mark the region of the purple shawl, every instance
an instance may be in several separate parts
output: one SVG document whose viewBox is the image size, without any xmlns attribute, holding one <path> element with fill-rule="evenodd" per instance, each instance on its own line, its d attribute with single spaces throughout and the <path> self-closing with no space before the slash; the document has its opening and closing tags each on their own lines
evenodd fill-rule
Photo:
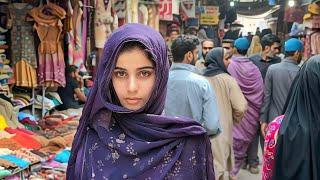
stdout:
<svg viewBox="0 0 320 180">
<path fill-rule="evenodd" d="M 239 124 L 235 124 L 233 130 L 234 138 L 242 140 L 242 141 L 251 142 L 253 138 L 256 134 L 258 129 L 259 123 L 259 117 L 260 109 L 262 105 L 264 93 L 263 90 L 263 80 L 260 72 L 256 65 L 253 64 L 248 58 L 242 57 L 232 57 L 232 63 L 228 67 L 228 72 L 235 78 L 239 85 L 248 103 L 248 108 L 242 120 Z"/>
<path fill-rule="evenodd" d="M 236 176 L 238 173 L 245 159 L 247 150 L 254 137 L 257 133 L 259 126 L 259 114 L 263 99 L 264 94 L 263 89 L 263 80 L 260 72 L 257 66 L 252 63 L 248 58 L 244 57 L 233 57 L 232 62 L 228 67 L 228 71 L 230 75 L 234 77 L 238 83 L 248 103 L 247 110 L 243 118 L 240 123 L 234 124 L 233 129 L 233 147 L 235 159 L 235 165 L 231 173 L 231 176 Z"/>
<path fill-rule="evenodd" d="M 209 140 L 205 130 L 197 122 L 179 118 L 172 118 L 161 116 L 164 108 L 169 69 L 169 63 L 167 52 L 166 45 L 161 35 L 156 31 L 146 26 L 139 24 L 127 24 L 116 30 L 110 37 L 105 45 L 102 59 L 100 63 L 96 79 L 94 85 L 84 109 L 76 135 L 73 143 L 71 156 L 68 167 L 67 176 L 68 180 L 81 179 L 167 179 L 214 179 L 213 161 L 211 149 Z M 141 110 L 132 112 L 124 108 L 112 103 L 112 82 L 111 84 L 112 71 L 116 64 L 118 53 L 124 43 L 130 41 L 138 41 L 145 45 L 152 55 L 155 63 L 156 71 L 156 83 L 151 97 L 146 105 Z"/>
</svg>

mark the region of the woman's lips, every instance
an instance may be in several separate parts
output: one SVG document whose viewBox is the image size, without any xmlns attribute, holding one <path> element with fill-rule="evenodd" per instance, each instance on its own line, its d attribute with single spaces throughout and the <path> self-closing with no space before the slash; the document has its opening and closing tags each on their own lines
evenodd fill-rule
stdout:
<svg viewBox="0 0 320 180">
<path fill-rule="evenodd" d="M 142 99 L 140 98 L 125 98 L 125 101 L 128 103 L 126 104 L 133 105 L 139 104 Z"/>
</svg>

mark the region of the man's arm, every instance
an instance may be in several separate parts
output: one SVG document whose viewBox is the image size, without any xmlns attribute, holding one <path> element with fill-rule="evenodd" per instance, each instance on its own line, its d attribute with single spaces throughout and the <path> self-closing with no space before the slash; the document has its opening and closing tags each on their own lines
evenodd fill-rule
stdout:
<svg viewBox="0 0 320 180">
<path fill-rule="evenodd" d="M 264 99 L 262 107 L 260 112 L 260 116 L 261 132 L 264 137 L 265 135 L 268 123 L 269 110 L 270 106 L 271 99 L 272 93 L 272 69 L 269 68 L 266 75 L 265 79 L 264 94 Z"/>
<path fill-rule="evenodd" d="M 205 128 L 206 128 L 209 135 L 214 135 L 214 136 L 218 135 L 221 131 L 221 126 L 219 120 L 219 113 L 216 101 L 216 97 L 214 92 L 211 86 L 208 81 L 205 86 L 204 88 L 205 92 L 203 94 L 202 119 L 203 124 Z"/>
<path fill-rule="evenodd" d="M 80 88 L 76 88 L 75 87 L 74 92 L 76 95 L 79 101 L 80 101 L 84 103 L 88 100 L 87 99 L 85 95 L 81 90 Z"/>
</svg>

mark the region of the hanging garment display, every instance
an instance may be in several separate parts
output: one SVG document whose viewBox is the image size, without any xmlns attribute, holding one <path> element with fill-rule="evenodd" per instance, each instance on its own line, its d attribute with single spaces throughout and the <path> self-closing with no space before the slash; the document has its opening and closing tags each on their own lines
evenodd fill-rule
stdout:
<svg viewBox="0 0 320 180">
<path fill-rule="evenodd" d="M 181 17 L 183 21 L 187 20 L 189 18 L 195 18 L 195 0 L 182 0 L 180 4 L 180 11 Z"/>
<path fill-rule="evenodd" d="M 139 7 L 138 15 L 139 19 L 138 17 L 139 21 L 138 22 L 145 25 L 148 25 L 148 18 L 149 20 L 148 15 L 148 10 L 147 6 L 143 5 L 145 4 L 140 4 Z"/>
<path fill-rule="evenodd" d="M 159 10 L 157 5 L 153 4 L 152 5 L 148 5 L 148 25 L 158 31 L 159 31 Z"/>
<path fill-rule="evenodd" d="M 114 0 L 114 9 L 119 19 L 124 19 L 126 16 L 126 1 L 124 0 Z"/>
<path fill-rule="evenodd" d="M 126 23 L 138 23 L 138 0 L 127 0 L 126 2 L 126 4 L 127 2 L 126 7 L 129 7 L 127 8 L 126 19 Z"/>
<path fill-rule="evenodd" d="M 68 48 L 68 59 L 69 65 L 74 65 L 78 67 L 80 71 L 85 72 L 86 70 L 85 66 L 84 65 L 84 60 L 83 51 L 85 50 L 82 46 L 82 25 L 81 21 L 82 15 L 83 13 L 79 3 L 76 4 L 74 8 L 72 8 L 71 1 L 69 0 L 68 3 L 67 22 L 68 26 L 67 30 Z"/>
<path fill-rule="evenodd" d="M 103 48 L 106 41 L 111 34 L 115 27 L 113 25 L 114 21 L 115 23 L 117 22 L 116 17 L 117 16 L 113 17 L 111 12 L 112 2 L 111 0 L 109 2 L 106 8 L 105 8 L 103 0 L 97 0 L 97 2 L 95 8 L 96 8 L 94 21 L 95 39 L 95 46 L 98 48 Z"/>
<path fill-rule="evenodd" d="M 9 9 L 8 20 L 11 30 L 11 40 L 12 46 L 11 50 L 12 66 L 15 67 L 15 78 L 17 86 L 28 87 L 37 87 L 37 78 L 36 74 L 37 62 L 33 35 L 32 28 L 32 24 L 27 21 L 27 14 L 33 7 L 25 3 L 13 3 L 8 6 Z M 25 61 L 18 64 L 16 64 L 22 60 Z M 17 75 L 17 69 L 20 72 Z"/>
<path fill-rule="evenodd" d="M 35 22 L 34 27 L 38 34 L 39 38 L 41 42 L 38 48 L 39 59 L 38 78 L 39 84 L 40 84 L 46 87 L 50 87 L 65 86 L 65 67 L 64 56 L 63 51 L 61 46 L 60 37 L 62 30 L 63 25 L 61 20 L 65 18 L 66 14 L 64 9 L 54 4 L 49 2 L 49 3 L 32 9 L 29 14 L 31 15 Z"/>
</svg>

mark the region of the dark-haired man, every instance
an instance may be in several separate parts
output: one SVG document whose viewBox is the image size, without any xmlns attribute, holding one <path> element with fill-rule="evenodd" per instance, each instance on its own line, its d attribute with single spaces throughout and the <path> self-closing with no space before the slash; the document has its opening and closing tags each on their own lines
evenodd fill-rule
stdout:
<svg viewBox="0 0 320 180">
<path fill-rule="evenodd" d="M 202 56 L 203 57 L 196 62 L 196 67 L 197 67 L 201 69 L 201 68 L 205 68 L 205 64 L 204 66 L 206 56 L 210 50 L 214 48 L 214 42 L 210 39 L 206 39 L 201 42 L 201 46 L 202 52 L 201 51 Z"/>
<path fill-rule="evenodd" d="M 277 56 L 275 56 L 281 52 L 281 43 L 279 38 L 275 35 L 271 34 L 267 34 L 261 39 L 262 53 L 253 55 L 250 57 L 249 58 L 259 69 L 264 80 L 268 67 L 273 64 L 279 63 L 282 60 Z"/>
<path fill-rule="evenodd" d="M 265 86 L 264 95 L 265 93 L 264 102 L 261 111 L 260 119 L 262 136 L 265 136 L 266 130 L 268 123 L 272 121 L 276 117 L 282 114 L 282 111 L 292 83 L 300 68 L 298 65 L 302 60 L 303 48 L 303 44 L 299 39 L 291 38 L 285 42 L 285 54 L 286 58 L 280 63 L 276 64 L 270 66 L 267 72 L 265 79 Z"/>
<path fill-rule="evenodd" d="M 76 109 L 80 108 L 83 106 L 81 104 L 85 103 L 87 99 L 85 95 L 81 89 L 83 86 L 83 80 L 81 76 L 79 75 L 79 71 L 77 67 L 73 65 L 70 66 L 66 68 L 66 86 L 64 87 L 59 87 L 58 89 L 58 93 L 63 103 L 63 104 L 58 107 L 59 110 Z"/>
<path fill-rule="evenodd" d="M 199 70 L 194 65 L 198 58 L 197 39 L 192 38 L 189 36 L 180 36 L 173 41 L 171 48 L 174 63 L 172 64 L 169 75 L 168 86 L 165 109 L 165 114 L 171 116 L 183 116 L 191 118 L 202 124 L 204 128 L 206 128 L 209 135 L 217 135 L 222 130 L 219 121 L 219 117 L 215 94 L 209 82 L 203 77 L 197 74 Z"/>
</svg>

